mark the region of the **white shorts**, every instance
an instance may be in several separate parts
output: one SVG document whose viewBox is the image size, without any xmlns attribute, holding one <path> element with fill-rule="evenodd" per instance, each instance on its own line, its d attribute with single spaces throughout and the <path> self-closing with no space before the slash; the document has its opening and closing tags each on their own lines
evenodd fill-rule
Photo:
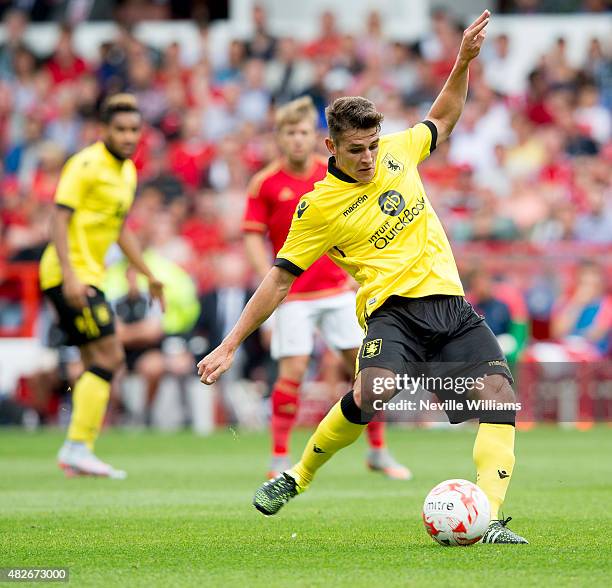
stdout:
<svg viewBox="0 0 612 588">
<path fill-rule="evenodd" d="M 337 295 L 309 300 L 296 300 L 283 303 L 275 312 L 272 323 L 271 355 L 275 359 L 298 356 L 310 356 L 314 348 L 315 333 L 317 329 L 329 347 L 338 350 L 342 350 L 359 348 L 364 335 L 357 321 L 355 313 L 355 295 L 351 290 Z"/>
</svg>

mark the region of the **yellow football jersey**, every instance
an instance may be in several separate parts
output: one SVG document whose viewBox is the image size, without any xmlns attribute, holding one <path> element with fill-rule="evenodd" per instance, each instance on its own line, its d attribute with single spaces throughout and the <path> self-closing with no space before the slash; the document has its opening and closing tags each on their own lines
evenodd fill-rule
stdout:
<svg viewBox="0 0 612 588">
<path fill-rule="evenodd" d="M 296 209 L 286 242 L 278 254 L 275 264 L 298 276 L 326 252 L 332 260 L 351 274 L 360 285 L 357 300 L 357 315 L 362 328 L 368 317 L 392 295 L 414 298 L 437 294 L 460 295 L 464 293 L 450 245 L 442 226 L 427 197 L 416 166 L 435 149 L 437 131 L 432 122 L 424 121 L 405 131 L 380 137 L 375 176 L 369 184 L 360 183 L 345 174 L 335 166 L 335 160 L 331 157 L 326 177 L 315 185 L 313 191 L 303 196 Z"/>
<path fill-rule="evenodd" d="M 118 239 L 124 219 L 132 204 L 137 184 L 136 168 L 131 160 L 120 160 L 111 154 L 101 141 L 84 149 L 68 160 L 62 172 L 55 197 L 56 204 L 73 210 L 68 229 L 68 246 L 70 263 L 78 279 L 82 282 L 99 288 L 103 281 L 105 270 L 104 260 L 109 247 Z M 40 264 L 40 281 L 42 290 L 57 286 L 62 283 L 62 272 L 55 247 L 52 243 L 47 246 Z"/>
</svg>

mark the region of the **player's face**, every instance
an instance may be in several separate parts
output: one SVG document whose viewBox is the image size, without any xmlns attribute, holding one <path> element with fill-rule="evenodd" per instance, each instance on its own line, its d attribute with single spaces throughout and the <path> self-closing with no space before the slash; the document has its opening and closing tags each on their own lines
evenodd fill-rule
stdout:
<svg viewBox="0 0 612 588">
<path fill-rule="evenodd" d="M 278 133 L 278 144 L 281 151 L 286 158 L 293 164 L 303 164 L 311 155 L 315 149 L 316 137 L 316 132 L 314 124 L 311 120 L 304 120 L 297 123 L 283 125 Z"/>
<path fill-rule="evenodd" d="M 134 112 L 121 112 L 115 114 L 108 125 L 106 125 L 104 141 L 114 152 L 124 158 L 129 158 L 134 154 L 140 138 L 142 125 L 141 114 Z"/>
<path fill-rule="evenodd" d="M 328 150 L 336 157 L 336 164 L 338 168 L 361 183 L 368 183 L 373 179 L 376 169 L 376 161 L 379 145 L 379 131 L 376 127 L 371 129 L 358 129 L 344 132 L 336 142 L 327 137 L 326 142 Z"/>
</svg>

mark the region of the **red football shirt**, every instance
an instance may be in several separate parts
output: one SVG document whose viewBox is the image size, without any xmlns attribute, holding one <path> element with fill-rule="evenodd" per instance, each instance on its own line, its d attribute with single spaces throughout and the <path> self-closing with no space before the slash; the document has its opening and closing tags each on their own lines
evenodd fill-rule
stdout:
<svg viewBox="0 0 612 588">
<path fill-rule="evenodd" d="M 179 140 L 169 147 L 168 154 L 168 159 L 171 171 L 177 175 L 187 186 L 194 189 L 198 188 L 202 180 L 203 170 L 207 169 L 214 156 L 214 148 L 209 144 L 204 141 L 195 140 L 197 141 Z"/>
<path fill-rule="evenodd" d="M 314 183 L 323 179 L 327 171 L 327 164 L 317 157 L 308 173 L 303 176 L 294 175 L 284 168 L 280 161 L 273 162 L 253 177 L 248 188 L 248 200 L 243 223 L 243 231 L 268 234 L 275 254 L 280 250 L 286 239 L 297 204 L 302 195 L 313 190 Z M 348 275 L 331 261 L 327 256 L 323 256 L 295 280 L 289 292 L 288 299 L 306 299 L 332 295 L 348 289 Z"/>
</svg>

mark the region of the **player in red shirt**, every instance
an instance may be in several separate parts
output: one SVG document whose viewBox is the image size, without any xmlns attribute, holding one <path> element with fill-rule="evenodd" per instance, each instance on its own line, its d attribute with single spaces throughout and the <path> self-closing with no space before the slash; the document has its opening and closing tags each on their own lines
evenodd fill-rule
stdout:
<svg viewBox="0 0 612 588">
<path fill-rule="evenodd" d="M 272 392 L 272 417 L 271 422 L 273 453 L 268 475 L 273 477 L 292 466 L 288 454 L 288 440 L 297 414 L 300 386 L 306 372 L 314 344 L 315 331 L 319 331 L 328 345 L 340 352 L 351 373 L 356 365 L 356 357 L 363 335 L 355 317 L 355 296 L 350 287 L 349 276 L 327 257 L 323 256 L 294 282 L 285 301 L 277 310 L 274 316 L 271 350 L 273 358 L 279 360 L 279 375 Z M 315 155 L 317 113 L 310 97 L 304 97 L 296 100 L 279 109 L 276 116 L 277 138 L 282 157 L 254 176 L 249 186 L 247 207 L 243 224 L 246 252 L 257 274 L 262 279 L 268 273 L 270 264 L 265 238 L 267 233 L 276 255 L 286 239 L 297 203 L 303 194 L 311 191 L 315 182 L 324 178 L 328 163 Z M 366 463 L 370 469 L 383 472 L 390 478 L 406 480 L 411 478 L 411 472 L 392 457 L 384 442 L 384 422 L 371 422 L 368 427 L 369 450 Z"/>
</svg>

